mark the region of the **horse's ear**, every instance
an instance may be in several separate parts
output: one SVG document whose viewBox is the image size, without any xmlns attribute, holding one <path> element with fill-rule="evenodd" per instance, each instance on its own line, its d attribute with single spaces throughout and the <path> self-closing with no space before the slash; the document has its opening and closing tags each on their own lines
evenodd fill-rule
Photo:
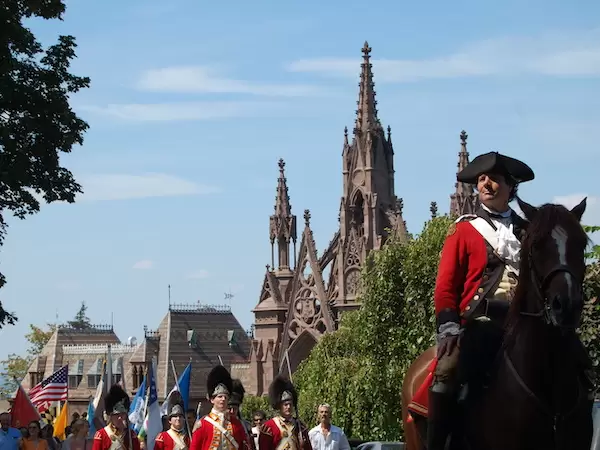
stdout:
<svg viewBox="0 0 600 450">
<path fill-rule="evenodd" d="M 586 209 L 587 203 L 587 197 L 584 197 L 582 201 L 577 205 L 570 210 L 571 213 L 575 215 L 579 222 L 581 219 Z"/>
<path fill-rule="evenodd" d="M 519 207 L 524 214 L 527 220 L 531 222 L 533 218 L 536 214 L 538 211 L 538 209 L 522 200 L 517 196 L 516 199 L 519 206 Z"/>
</svg>

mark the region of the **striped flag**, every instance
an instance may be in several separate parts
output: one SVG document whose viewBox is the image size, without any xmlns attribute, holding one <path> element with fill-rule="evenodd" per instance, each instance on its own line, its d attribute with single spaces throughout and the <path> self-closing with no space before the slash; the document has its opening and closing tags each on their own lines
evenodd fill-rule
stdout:
<svg viewBox="0 0 600 450">
<path fill-rule="evenodd" d="M 68 365 L 66 365 L 46 379 L 32 388 L 28 394 L 32 403 L 38 410 L 40 412 L 46 411 L 52 402 L 61 401 L 66 401 L 68 397 Z"/>
</svg>

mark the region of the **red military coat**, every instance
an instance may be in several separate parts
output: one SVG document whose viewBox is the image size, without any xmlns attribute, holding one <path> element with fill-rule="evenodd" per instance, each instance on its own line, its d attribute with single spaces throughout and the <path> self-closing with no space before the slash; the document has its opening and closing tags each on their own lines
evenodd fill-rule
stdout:
<svg viewBox="0 0 600 450">
<path fill-rule="evenodd" d="M 133 447 L 133 450 L 140 450 L 140 443 L 138 437 L 130 429 L 126 432 L 122 439 L 117 436 L 114 429 L 110 424 L 95 433 L 93 443 L 92 450 L 116 450 L 120 449 L 129 450 L 129 438 L 126 433 L 131 433 L 131 439 Z"/>
<path fill-rule="evenodd" d="M 191 443 L 190 450 L 215 450 L 220 448 L 223 439 L 223 448 L 230 450 L 249 450 L 251 446 L 244 426 L 239 419 L 226 413 L 225 416 L 225 425 L 220 421 L 219 416 L 213 411 L 199 421 L 193 434 Z M 223 430 L 213 424 L 216 422 Z M 224 429 L 226 434 L 222 433 Z"/>
<path fill-rule="evenodd" d="M 476 295 L 488 262 L 488 253 L 485 239 L 478 230 L 473 227 L 470 221 L 461 221 L 451 226 L 444 244 L 439 265 L 434 294 L 435 311 L 438 316 L 444 311 L 452 310 L 456 312 L 453 318 L 450 313 L 447 320 L 441 319 L 441 322 L 451 321 L 460 322 L 459 314 L 464 312 Z"/>
<path fill-rule="evenodd" d="M 297 421 L 300 427 L 300 433 L 295 427 L 293 422 L 286 422 L 281 416 L 276 416 L 263 424 L 260 429 L 259 440 L 259 450 L 312 450 L 312 446 L 308 434 L 308 430 L 301 422 Z"/>
<path fill-rule="evenodd" d="M 185 429 L 180 433 L 171 429 L 161 433 L 156 437 L 155 441 L 154 450 L 182 450 L 190 448 L 190 439 L 188 434 Z"/>
</svg>

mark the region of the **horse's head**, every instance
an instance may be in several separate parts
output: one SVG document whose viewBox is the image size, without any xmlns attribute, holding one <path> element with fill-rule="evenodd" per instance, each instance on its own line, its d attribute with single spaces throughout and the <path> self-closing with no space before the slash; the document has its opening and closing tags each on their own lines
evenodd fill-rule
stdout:
<svg viewBox="0 0 600 450">
<path fill-rule="evenodd" d="M 522 246 L 521 279 L 524 283 L 520 302 L 529 302 L 518 306 L 522 313 L 528 315 L 539 315 L 545 319 L 548 324 L 562 328 L 574 329 L 579 326 L 583 307 L 583 282 L 585 271 L 585 252 L 589 238 L 579 222 L 586 208 L 586 198 L 570 210 L 561 205 L 547 204 L 537 208 L 517 198 L 518 204 L 529 222 Z"/>
</svg>

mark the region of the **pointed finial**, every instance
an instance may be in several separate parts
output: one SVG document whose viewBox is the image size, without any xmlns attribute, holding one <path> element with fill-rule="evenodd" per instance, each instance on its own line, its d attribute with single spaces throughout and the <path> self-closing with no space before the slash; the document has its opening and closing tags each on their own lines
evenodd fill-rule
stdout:
<svg viewBox="0 0 600 450">
<path fill-rule="evenodd" d="M 267 272 L 270 271 L 270 265 L 268 264 L 266 264 L 266 268 Z"/>
<path fill-rule="evenodd" d="M 465 145 L 468 137 L 468 135 L 465 130 L 462 130 L 460 134 L 461 143 Z"/>
<path fill-rule="evenodd" d="M 362 52 L 365 59 L 367 59 L 370 57 L 370 53 L 372 49 L 369 46 L 368 42 L 366 40 L 363 46 L 362 51 Z"/>
<path fill-rule="evenodd" d="M 344 128 L 344 135 L 347 140 L 348 134 L 348 129 L 346 125 Z"/>
<path fill-rule="evenodd" d="M 431 219 L 433 219 L 437 217 L 438 215 L 438 209 L 437 204 L 434 200 L 430 205 Z"/>
<path fill-rule="evenodd" d="M 283 171 L 285 167 L 285 162 L 281 157 L 278 162 L 278 165 L 281 172 L 283 172 Z"/>
<path fill-rule="evenodd" d="M 402 214 L 403 210 L 403 206 L 404 206 L 402 197 L 397 200 L 397 206 L 400 213 Z"/>
<path fill-rule="evenodd" d="M 387 130 L 387 139 L 390 143 L 391 141 L 391 126 L 388 125 Z"/>
<path fill-rule="evenodd" d="M 304 216 L 305 224 L 308 228 L 310 225 L 310 221 L 311 217 L 310 212 L 307 208 L 304 212 Z"/>
</svg>

